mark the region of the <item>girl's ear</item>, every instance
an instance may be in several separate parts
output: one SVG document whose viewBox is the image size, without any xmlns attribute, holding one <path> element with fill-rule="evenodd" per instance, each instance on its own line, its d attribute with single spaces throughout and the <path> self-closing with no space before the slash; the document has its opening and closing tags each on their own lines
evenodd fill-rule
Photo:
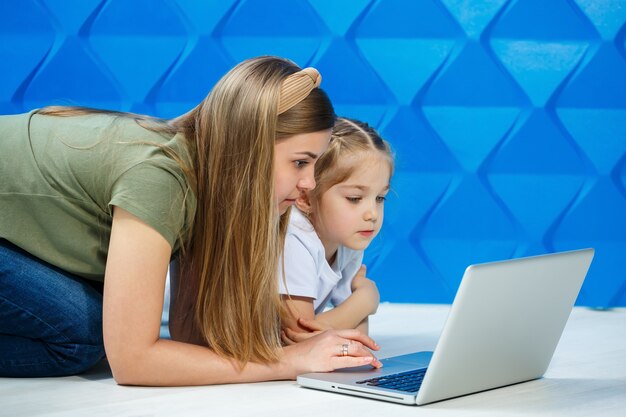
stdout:
<svg viewBox="0 0 626 417">
<path fill-rule="evenodd" d="M 309 214 L 311 213 L 311 209 L 312 209 L 308 194 L 306 192 L 302 192 L 298 198 L 296 199 L 295 204 L 298 209 L 304 213 Z"/>
</svg>

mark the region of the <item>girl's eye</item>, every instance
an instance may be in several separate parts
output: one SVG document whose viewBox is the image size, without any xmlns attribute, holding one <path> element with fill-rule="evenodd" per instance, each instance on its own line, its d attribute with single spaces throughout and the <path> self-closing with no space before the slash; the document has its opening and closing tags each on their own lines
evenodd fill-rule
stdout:
<svg viewBox="0 0 626 417">
<path fill-rule="evenodd" d="M 346 197 L 347 200 L 351 203 L 355 204 L 361 201 L 361 197 Z"/>
<path fill-rule="evenodd" d="M 386 197 L 384 196 L 377 196 L 376 199 L 377 202 L 380 203 L 384 203 L 384 202 L 386 199 Z"/>
<path fill-rule="evenodd" d="M 306 167 L 304 166 L 308 165 L 308 161 L 304 160 L 297 160 L 295 161 L 294 161 L 296 168 L 300 169 Z"/>
</svg>

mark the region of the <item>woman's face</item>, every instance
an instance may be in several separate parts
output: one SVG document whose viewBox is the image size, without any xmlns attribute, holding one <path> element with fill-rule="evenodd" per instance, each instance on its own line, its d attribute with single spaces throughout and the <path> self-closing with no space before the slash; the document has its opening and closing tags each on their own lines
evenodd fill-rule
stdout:
<svg viewBox="0 0 626 417">
<path fill-rule="evenodd" d="M 331 129 L 322 131 L 295 135 L 275 143 L 274 170 L 274 179 L 275 201 L 279 213 L 283 215 L 289 206 L 293 205 L 302 191 L 310 190 L 315 187 L 314 172 L 314 164 L 327 149 L 331 135 Z"/>
</svg>

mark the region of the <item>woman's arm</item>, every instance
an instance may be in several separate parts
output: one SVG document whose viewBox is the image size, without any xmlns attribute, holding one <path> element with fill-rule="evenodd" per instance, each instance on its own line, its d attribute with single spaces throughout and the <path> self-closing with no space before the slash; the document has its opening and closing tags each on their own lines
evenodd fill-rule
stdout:
<svg viewBox="0 0 626 417">
<path fill-rule="evenodd" d="M 377 347 L 371 339 L 356 331 L 325 332 L 309 341 L 282 349 L 281 361 L 269 365 L 249 363 L 241 370 L 230 360 L 219 357 L 208 348 L 159 338 L 160 322 L 166 273 L 171 253 L 170 245 L 159 233 L 125 210 L 115 207 L 105 278 L 103 321 L 105 347 L 114 378 L 119 384 L 168 386 L 181 385 L 196 385 L 286 379 L 292 379 L 300 373 L 315 371 L 325 371 L 347 366 L 358 366 L 370 363 L 377 367 L 378 361 L 362 346 Z M 349 358 L 340 356 L 340 346 L 353 340 Z"/>
</svg>

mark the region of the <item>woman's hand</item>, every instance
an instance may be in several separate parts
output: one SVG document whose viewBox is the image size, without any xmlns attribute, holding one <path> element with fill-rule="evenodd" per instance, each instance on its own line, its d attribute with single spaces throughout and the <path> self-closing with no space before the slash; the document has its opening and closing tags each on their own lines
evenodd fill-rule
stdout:
<svg viewBox="0 0 626 417">
<path fill-rule="evenodd" d="M 289 367 L 289 372 L 293 380 L 298 375 L 310 372 L 329 372 L 336 369 L 369 365 L 379 369 L 382 365 L 370 350 L 378 350 L 379 346 L 369 337 L 354 329 L 346 330 L 331 330 L 323 332 L 300 342 L 285 347 L 282 362 Z"/>
</svg>

